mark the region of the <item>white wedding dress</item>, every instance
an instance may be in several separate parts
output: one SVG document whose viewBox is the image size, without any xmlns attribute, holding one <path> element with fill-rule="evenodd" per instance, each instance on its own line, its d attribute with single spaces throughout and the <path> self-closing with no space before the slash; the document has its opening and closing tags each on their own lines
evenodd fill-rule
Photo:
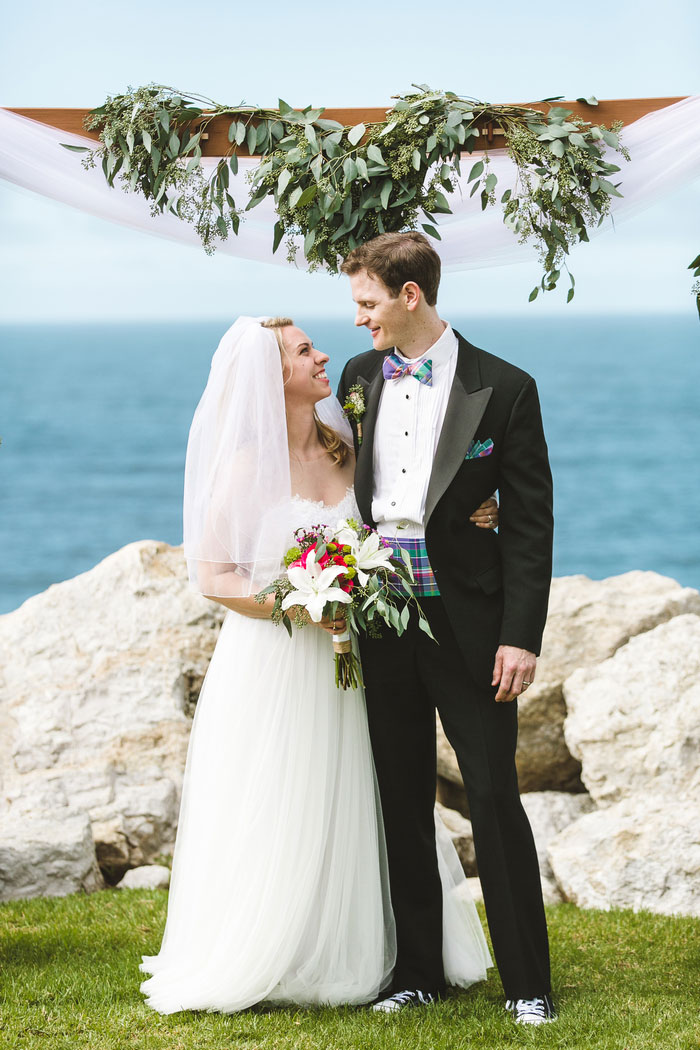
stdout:
<svg viewBox="0 0 700 1050">
<path fill-rule="evenodd" d="M 144 957 L 140 969 L 151 976 L 140 985 L 149 1005 L 163 1014 L 188 1009 L 234 1012 L 258 1003 L 359 1004 L 370 1001 L 389 984 L 396 952 L 381 818 L 362 690 L 339 691 L 335 685 L 331 638 L 316 628 L 295 629 L 291 640 L 283 627 L 228 611 L 195 711 L 185 772 L 165 931 L 158 956 Z M 481 925 L 453 845 L 440 820 L 435 820 L 444 897 L 444 955 L 447 983 L 467 986 L 484 978 L 491 961 Z M 295 497 L 293 529 L 360 515 L 351 488 L 335 507 Z"/>
</svg>

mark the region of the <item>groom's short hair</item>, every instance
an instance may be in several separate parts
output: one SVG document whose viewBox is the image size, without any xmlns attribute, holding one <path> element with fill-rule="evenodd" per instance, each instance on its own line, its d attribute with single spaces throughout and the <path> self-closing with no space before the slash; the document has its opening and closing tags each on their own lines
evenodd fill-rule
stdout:
<svg viewBox="0 0 700 1050">
<path fill-rule="evenodd" d="M 349 253 L 341 267 L 341 271 L 350 277 L 363 270 L 371 277 L 379 280 L 387 287 L 393 298 L 397 298 L 404 284 L 409 281 L 414 282 L 420 287 L 428 305 L 435 307 L 441 272 L 441 262 L 438 254 L 424 235 L 414 231 L 402 233 L 385 233 L 359 246 Z"/>
</svg>

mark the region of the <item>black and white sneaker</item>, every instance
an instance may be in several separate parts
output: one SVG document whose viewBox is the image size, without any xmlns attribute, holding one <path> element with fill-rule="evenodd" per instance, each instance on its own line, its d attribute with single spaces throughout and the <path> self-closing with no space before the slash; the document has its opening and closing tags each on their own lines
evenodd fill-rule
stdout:
<svg viewBox="0 0 700 1050">
<path fill-rule="evenodd" d="M 514 1018 L 517 1024 L 538 1025 L 550 1022 L 556 1019 L 556 1015 L 550 995 L 528 999 L 506 1000 L 506 1009 Z"/>
<path fill-rule="evenodd" d="M 417 989 L 415 990 L 406 990 L 395 993 L 387 998 L 376 1003 L 372 1006 L 373 1011 L 390 1013 L 399 1011 L 408 1008 L 428 1005 L 437 1001 L 437 997 L 431 993 Z"/>
</svg>

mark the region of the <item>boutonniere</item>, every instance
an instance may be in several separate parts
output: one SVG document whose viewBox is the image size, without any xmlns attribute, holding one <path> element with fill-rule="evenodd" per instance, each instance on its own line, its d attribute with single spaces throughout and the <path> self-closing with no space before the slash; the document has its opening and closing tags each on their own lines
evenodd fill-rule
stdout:
<svg viewBox="0 0 700 1050">
<path fill-rule="evenodd" d="M 361 384 L 353 384 L 349 389 L 347 396 L 343 405 L 343 413 L 346 418 L 352 420 L 356 423 L 357 431 L 358 445 L 362 445 L 362 425 L 361 421 L 366 409 L 364 390 Z"/>
</svg>

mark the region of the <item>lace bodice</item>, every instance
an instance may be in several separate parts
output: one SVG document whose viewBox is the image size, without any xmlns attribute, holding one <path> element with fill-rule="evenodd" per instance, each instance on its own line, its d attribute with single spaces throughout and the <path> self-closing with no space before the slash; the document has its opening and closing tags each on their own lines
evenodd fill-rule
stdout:
<svg viewBox="0 0 700 1050">
<path fill-rule="evenodd" d="M 316 525 L 323 525 L 334 526 L 339 520 L 349 517 L 360 518 L 360 513 L 355 499 L 353 486 L 348 486 L 345 495 L 341 501 L 333 505 L 328 505 L 323 501 L 315 501 L 296 496 L 292 496 L 292 512 L 293 518 L 292 533 L 299 528 L 306 528 Z"/>
</svg>

